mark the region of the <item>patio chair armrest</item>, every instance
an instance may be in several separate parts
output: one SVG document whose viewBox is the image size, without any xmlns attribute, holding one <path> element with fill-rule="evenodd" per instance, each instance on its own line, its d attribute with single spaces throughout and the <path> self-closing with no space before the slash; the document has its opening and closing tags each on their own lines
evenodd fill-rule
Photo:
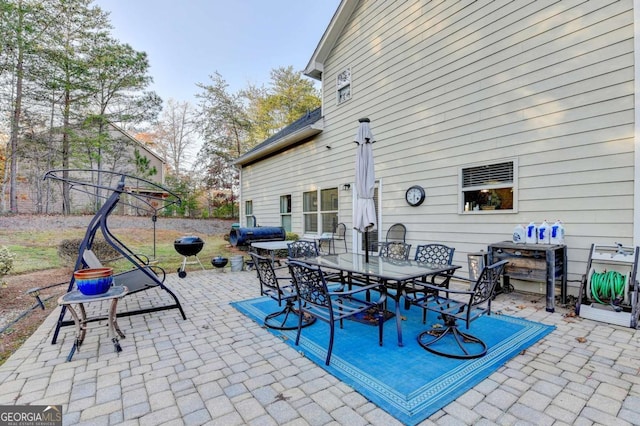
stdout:
<svg viewBox="0 0 640 426">
<path fill-rule="evenodd" d="M 155 273 L 160 281 L 160 282 L 164 283 L 166 276 L 166 272 L 163 268 L 156 265 L 148 265 L 149 269 Z"/>
<path fill-rule="evenodd" d="M 30 295 L 32 295 L 36 300 L 39 306 L 44 310 L 45 310 L 45 308 L 44 303 L 40 297 L 40 291 L 43 290 L 63 285 L 69 285 L 69 282 L 63 282 L 44 286 L 31 288 L 26 291 L 25 294 Z"/>
<path fill-rule="evenodd" d="M 449 294 L 449 293 L 453 294 L 466 295 L 473 295 L 475 292 L 468 290 L 458 290 L 431 284 L 418 281 L 416 281 L 413 283 L 422 287 L 426 290 L 434 293 L 443 292 Z"/>
<path fill-rule="evenodd" d="M 331 296 L 347 296 L 355 294 L 361 293 L 368 290 L 376 290 L 380 289 L 382 285 L 378 283 L 374 284 L 372 284 L 365 286 L 358 286 L 358 287 L 351 290 L 343 291 L 339 291 L 329 292 L 330 297 Z M 380 292 L 383 293 L 385 292 Z"/>
<path fill-rule="evenodd" d="M 471 283 L 475 282 L 476 281 L 467 277 L 459 276 L 455 275 L 451 275 L 450 278 L 454 279 Z"/>
<path fill-rule="evenodd" d="M 286 276 L 280 276 L 276 275 L 274 278 L 279 282 L 281 281 L 285 281 L 292 282 L 292 277 L 290 275 Z"/>
</svg>

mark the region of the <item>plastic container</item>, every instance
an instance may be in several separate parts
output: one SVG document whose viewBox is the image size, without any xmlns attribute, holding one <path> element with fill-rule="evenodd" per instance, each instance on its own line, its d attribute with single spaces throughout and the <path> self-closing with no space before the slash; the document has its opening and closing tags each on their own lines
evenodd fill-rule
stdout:
<svg viewBox="0 0 640 426">
<path fill-rule="evenodd" d="M 565 233 L 565 229 L 560 220 L 556 220 L 556 222 L 551 226 L 550 239 L 550 244 L 564 244 Z"/>
<path fill-rule="evenodd" d="M 524 244 L 526 240 L 526 231 L 524 227 L 520 224 L 518 224 L 514 229 L 513 233 L 513 237 L 512 241 L 515 243 L 520 244 Z"/>
<path fill-rule="evenodd" d="M 551 228 L 547 221 L 545 219 L 540 226 L 538 228 L 538 243 L 541 244 L 550 244 L 550 238 Z"/>
<path fill-rule="evenodd" d="M 244 257 L 240 255 L 238 256 L 232 256 L 230 260 L 231 265 L 231 271 L 234 272 L 238 272 L 243 270 L 244 262 Z"/>
<path fill-rule="evenodd" d="M 526 230 L 525 239 L 525 243 L 530 244 L 537 244 L 538 229 L 535 223 L 531 222 L 527 225 Z"/>
</svg>

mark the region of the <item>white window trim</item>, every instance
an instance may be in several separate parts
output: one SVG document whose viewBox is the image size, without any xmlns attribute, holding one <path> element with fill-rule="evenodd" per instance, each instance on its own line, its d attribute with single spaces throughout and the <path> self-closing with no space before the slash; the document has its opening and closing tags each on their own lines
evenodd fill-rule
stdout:
<svg viewBox="0 0 640 426">
<path fill-rule="evenodd" d="M 322 215 L 325 213 L 335 213 L 337 218 L 339 219 L 340 204 L 339 201 L 339 186 L 329 186 L 325 188 L 317 188 L 314 190 L 302 191 L 303 205 L 304 207 L 304 194 L 315 191 L 317 196 L 317 204 L 315 213 L 313 212 L 305 212 L 303 206 L 302 217 L 302 228 L 303 235 L 321 235 L 328 232 L 333 232 L 333 228 L 328 230 L 323 229 L 323 224 Z M 322 202 L 322 190 L 335 189 L 338 195 L 338 205 L 337 209 L 326 210 L 321 210 Z M 305 215 L 312 215 L 315 214 L 318 226 L 317 232 L 305 229 Z"/>
<path fill-rule="evenodd" d="M 336 102 L 338 106 L 347 102 L 353 98 L 353 89 L 351 68 L 347 66 L 344 70 L 336 75 Z M 349 87 L 349 98 L 341 101 L 340 98 L 340 90 L 346 87 Z M 346 73 L 348 78 L 341 82 L 340 77 Z"/>
<path fill-rule="evenodd" d="M 245 226 L 249 227 L 249 218 L 251 217 L 255 217 L 254 213 L 253 212 L 253 200 L 245 200 L 244 203 L 244 208 Z M 250 205 L 251 207 L 251 212 L 248 211 L 247 206 Z M 254 226 L 256 225 L 255 223 Z"/>
<path fill-rule="evenodd" d="M 511 214 L 518 213 L 519 208 L 518 203 L 519 198 L 518 173 L 519 167 L 517 158 L 504 158 L 502 159 L 495 159 L 490 161 L 466 164 L 458 168 L 458 214 L 462 214 L 467 215 L 472 214 Z M 512 188 L 513 194 L 513 205 L 512 209 L 498 210 L 489 210 L 467 211 L 464 210 L 464 195 L 463 190 L 469 188 L 463 188 L 463 170 L 469 168 L 504 163 L 507 162 L 513 162 L 513 184 Z M 505 185 L 500 184 L 493 186 L 488 185 L 482 187 L 487 189 L 496 188 L 504 188 Z"/>
<path fill-rule="evenodd" d="M 281 227 L 282 225 L 283 227 L 283 217 L 289 217 L 291 223 L 292 222 L 293 214 L 292 209 L 293 211 L 292 202 L 293 198 L 292 194 L 284 194 L 279 197 L 280 220 Z M 282 198 L 288 196 L 289 198 L 290 208 L 290 212 L 283 212 L 282 209 Z"/>
</svg>

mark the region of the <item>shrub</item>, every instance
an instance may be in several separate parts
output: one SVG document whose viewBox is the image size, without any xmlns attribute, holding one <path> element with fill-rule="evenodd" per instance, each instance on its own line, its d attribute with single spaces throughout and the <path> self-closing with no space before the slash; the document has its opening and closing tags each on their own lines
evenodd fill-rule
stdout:
<svg viewBox="0 0 640 426">
<path fill-rule="evenodd" d="M 0 248 L 0 287 L 4 287 L 6 285 L 2 278 L 10 273 L 13 268 L 13 263 L 15 258 L 15 254 L 11 253 L 5 245 Z"/>
<path fill-rule="evenodd" d="M 58 247 L 58 254 L 65 264 L 69 266 L 74 266 L 79 254 L 79 249 L 83 239 L 64 239 Z M 120 255 L 114 248 L 103 239 L 96 238 L 93 242 L 92 249 L 98 259 L 105 260 L 116 258 Z"/>
</svg>

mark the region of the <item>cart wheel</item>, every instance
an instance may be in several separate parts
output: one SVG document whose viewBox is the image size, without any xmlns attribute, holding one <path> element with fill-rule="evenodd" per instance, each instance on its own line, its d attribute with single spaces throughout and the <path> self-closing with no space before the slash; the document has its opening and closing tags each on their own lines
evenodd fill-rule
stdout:
<svg viewBox="0 0 640 426">
<path fill-rule="evenodd" d="M 187 274 L 186 271 L 180 270 L 178 270 L 178 275 L 181 279 L 182 278 L 186 277 Z"/>
</svg>

